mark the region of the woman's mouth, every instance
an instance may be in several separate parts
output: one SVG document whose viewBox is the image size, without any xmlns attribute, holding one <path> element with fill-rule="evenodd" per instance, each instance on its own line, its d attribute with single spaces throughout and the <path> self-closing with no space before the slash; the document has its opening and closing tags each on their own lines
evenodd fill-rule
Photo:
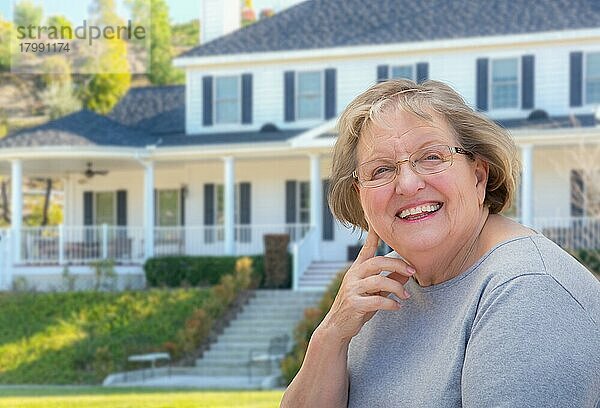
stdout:
<svg viewBox="0 0 600 408">
<path fill-rule="evenodd" d="M 434 213 L 438 211 L 444 204 L 440 202 L 435 203 L 430 203 L 417 206 L 405 209 L 396 214 L 397 217 L 403 220 L 410 221 L 419 220 L 425 218 Z"/>
</svg>

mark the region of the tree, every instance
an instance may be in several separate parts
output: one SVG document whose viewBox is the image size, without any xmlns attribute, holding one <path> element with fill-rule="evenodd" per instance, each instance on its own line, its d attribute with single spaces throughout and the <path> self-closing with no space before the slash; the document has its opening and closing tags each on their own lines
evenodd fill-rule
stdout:
<svg viewBox="0 0 600 408">
<path fill-rule="evenodd" d="M 10 70 L 11 54 L 11 36 L 13 28 L 11 22 L 4 20 L 0 14 L 0 72 L 5 72 Z"/>
<path fill-rule="evenodd" d="M 197 45 L 199 41 L 200 29 L 200 23 L 199 19 L 195 19 L 185 23 L 174 24 L 171 29 L 172 33 L 171 45 L 174 49 L 179 48 L 188 47 L 192 47 Z"/>
<path fill-rule="evenodd" d="M 157 85 L 171 84 L 177 82 L 182 82 L 184 76 L 182 71 L 175 69 L 172 65 L 173 52 L 172 43 L 172 33 L 169 21 L 169 13 L 167 3 L 163 0 L 150 0 L 151 12 L 151 18 L 148 18 L 146 0 L 130 0 L 128 3 L 132 11 L 136 24 L 145 25 L 150 19 L 150 60 L 148 78 L 151 83 Z"/>
<path fill-rule="evenodd" d="M 36 26 L 40 26 L 43 16 L 43 7 L 37 5 L 30 0 L 23 0 L 18 3 L 14 6 L 13 21 L 16 26 L 24 26 L 26 27 L 30 25 Z"/>
<path fill-rule="evenodd" d="M 47 18 L 47 27 L 56 27 L 57 31 L 62 34 L 63 32 L 61 29 L 63 27 L 68 27 L 72 30 L 66 30 L 64 31 L 65 36 L 64 39 L 72 39 L 72 31 L 73 27 L 71 22 L 64 16 L 60 15 L 54 15 Z"/>
<path fill-rule="evenodd" d="M 114 39 L 103 39 L 101 43 L 103 46 L 97 61 L 96 72 L 83 86 L 82 96 L 85 106 L 89 109 L 102 114 L 108 113 L 127 91 L 131 83 L 131 75 L 127 58 L 127 46 L 122 39 L 112 38 Z M 95 25 L 102 26 L 110 25 L 114 26 L 123 25 L 122 21 L 116 13 L 114 0 L 95 0 L 90 8 L 91 20 Z"/>
</svg>

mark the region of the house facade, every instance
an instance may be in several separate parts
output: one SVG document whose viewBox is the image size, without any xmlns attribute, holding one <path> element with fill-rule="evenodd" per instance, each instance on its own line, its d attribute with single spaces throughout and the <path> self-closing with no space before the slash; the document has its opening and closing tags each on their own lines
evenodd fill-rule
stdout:
<svg viewBox="0 0 600 408">
<path fill-rule="evenodd" d="M 422 2 L 379 0 L 370 2 L 310 0 L 248 27 L 234 31 L 217 16 L 202 23 L 216 38 L 181 55 L 173 63 L 186 71 L 186 86 L 132 89 L 107 117 L 84 110 L 32 129 L 21 130 L 0 141 L 0 172 L 11 177 L 12 227 L 1 234 L 0 285 L 7 288 L 20 276 L 42 285 L 60 274 L 64 265 L 83 275 L 90 260 L 115 258 L 121 276 L 140 277 L 144 259 L 165 254 L 234 255 L 262 253 L 265 233 L 288 233 L 294 258 L 294 283 L 312 262 L 347 260 L 363 236 L 333 220 L 326 201 L 332 147 L 336 137 L 335 122 L 345 105 L 372 84 L 389 78 L 434 79 L 449 83 L 474 107 L 509 129 L 520 149 L 523 169 L 518 201 L 509 215 L 551 236 L 564 246 L 574 245 L 573 222 L 597 223 L 590 210 L 597 205 L 587 195 L 578 198 L 574 190 L 589 191 L 600 181 L 583 177 L 599 158 L 600 52 L 600 11 L 593 1 L 451 1 Z M 41 175 L 63 178 L 65 186 L 64 226 L 49 228 L 25 228 L 19 223 L 23 177 Z M 215 35 L 226 24 L 229 35 Z M 206 2 L 220 8 L 220 2 Z"/>
</svg>

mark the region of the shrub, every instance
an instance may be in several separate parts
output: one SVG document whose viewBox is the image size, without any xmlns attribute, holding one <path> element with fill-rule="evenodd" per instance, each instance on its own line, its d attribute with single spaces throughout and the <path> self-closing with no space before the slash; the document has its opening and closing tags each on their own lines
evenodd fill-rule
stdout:
<svg viewBox="0 0 600 408">
<path fill-rule="evenodd" d="M 569 251 L 572 255 L 592 272 L 600 276 L 600 250 L 594 249 L 580 249 Z"/>
<path fill-rule="evenodd" d="M 300 369 L 311 337 L 313 333 L 330 309 L 341 284 L 345 271 L 341 271 L 336 277 L 333 282 L 329 285 L 318 306 L 319 307 L 306 309 L 304 314 L 304 318 L 299 322 L 294 331 L 294 346 L 289 355 L 284 358 L 281 364 L 282 374 L 288 385 L 292 381 Z"/>
<path fill-rule="evenodd" d="M 287 248 L 289 243 L 289 234 L 270 234 L 264 236 L 265 253 L 264 266 L 264 286 L 268 288 L 289 288 L 291 283 L 290 264 L 290 260 L 287 252 Z"/>
<path fill-rule="evenodd" d="M 149 287 L 180 287 L 185 285 L 198 286 L 210 286 L 218 284 L 223 275 L 232 274 L 236 268 L 236 263 L 241 258 L 233 256 L 165 256 L 148 259 L 144 265 L 144 269 L 147 283 Z M 264 273 L 264 257 L 261 255 L 249 256 L 253 266 L 251 276 L 253 287 L 264 287 L 263 279 Z M 288 265 L 291 267 L 290 255 L 288 255 Z M 287 272 L 291 277 L 291 268 Z"/>
</svg>

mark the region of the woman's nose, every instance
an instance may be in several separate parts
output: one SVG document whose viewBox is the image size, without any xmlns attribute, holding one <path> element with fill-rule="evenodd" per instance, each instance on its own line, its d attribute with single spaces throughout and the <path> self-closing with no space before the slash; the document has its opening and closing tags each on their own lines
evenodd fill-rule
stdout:
<svg viewBox="0 0 600 408">
<path fill-rule="evenodd" d="M 407 195 L 409 196 L 414 194 L 421 189 L 424 188 L 425 183 L 421 175 L 417 174 L 411 164 L 409 162 L 404 165 L 400 165 L 397 170 L 397 174 L 395 182 L 395 190 L 396 194 Z"/>
</svg>

